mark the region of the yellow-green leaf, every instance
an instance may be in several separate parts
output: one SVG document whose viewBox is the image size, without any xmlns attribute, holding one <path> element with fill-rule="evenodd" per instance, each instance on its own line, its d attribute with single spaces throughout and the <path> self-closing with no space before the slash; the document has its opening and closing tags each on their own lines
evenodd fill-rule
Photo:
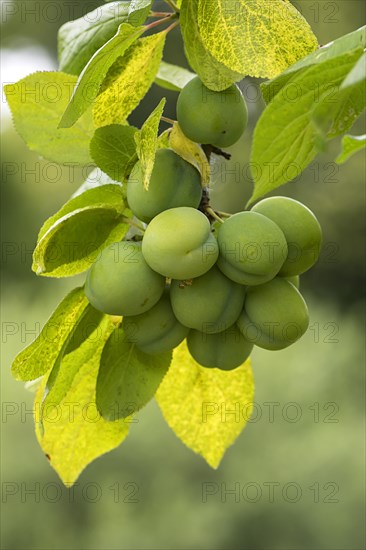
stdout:
<svg viewBox="0 0 366 550">
<path fill-rule="evenodd" d="M 61 358 L 67 344 L 88 305 L 88 301 L 85 296 L 83 288 L 80 287 L 75 289 L 66 296 L 46 323 L 39 336 L 15 358 L 12 367 L 12 374 L 16 379 L 25 381 L 34 380 L 48 372 Z"/>
<path fill-rule="evenodd" d="M 203 43 L 213 56 L 231 70 L 257 77 L 267 77 L 271 78 L 282 72 L 288 67 L 315 50 L 318 46 L 317 41 L 309 25 L 296 8 L 287 0 L 218 0 L 214 3 L 203 0 L 198 0 L 198 24 Z"/>
<path fill-rule="evenodd" d="M 271 80 L 263 82 L 261 86 L 262 95 L 266 103 L 270 102 L 292 78 L 297 77 L 299 72 L 311 66 L 317 65 L 356 49 L 366 47 L 366 27 L 364 26 L 321 47 L 307 56 L 301 59 L 296 64 L 292 65 L 283 73 Z"/>
<path fill-rule="evenodd" d="M 93 103 L 100 91 L 103 82 L 110 68 L 119 57 L 122 56 L 131 45 L 144 31 L 144 27 L 136 28 L 126 23 L 122 23 L 119 27 L 117 33 L 95 53 L 84 68 L 80 75 L 74 88 L 72 96 L 67 106 L 59 124 L 59 128 L 68 128 L 74 125 L 79 118 Z"/>
<path fill-rule="evenodd" d="M 116 32 L 120 24 L 128 19 L 128 11 L 130 6 L 130 2 L 124 2 L 120 1 L 98 7 L 92 11 L 75 20 L 69 21 L 60 27 L 58 34 L 58 47 L 59 69 L 68 73 L 78 75 L 96 51 L 104 45 L 107 41 L 111 39 Z M 143 23 L 141 21 L 135 25 Z"/>
<path fill-rule="evenodd" d="M 200 78 L 205 85 L 210 89 L 216 91 L 221 91 L 227 88 L 233 83 L 242 79 L 245 75 L 233 71 L 213 57 L 203 43 L 198 26 L 197 20 L 198 0 L 183 0 L 181 4 L 180 21 L 182 33 L 184 41 L 186 55 L 190 65 Z"/>
<path fill-rule="evenodd" d="M 222 371 L 218 369 L 210 369 L 199 366 L 191 357 L 184 341 L 173 353 L 173 360 L 169 370 L 158 390 L 156 397 L 165 419 L 175 433 L 190 449 L 203 456 L 211 467 L 217 468 L 226 450 L 236 439 L 244 428 L 251 413 L 254 394 L 254 382 L 249 359 L 240 367 L 232 371 Z"/>
<path fill-rule="evenodd" d="M 46 376 L 37 393 L 35 403 L 35 412 L 36 432 L 38 440 L 51 465 L 56 471 L 66 486 L 71 486 L 76 480 L 84 468 L 97 457 L 117 447 L 127 437 L 130 420 L 111 422 L 106 422 L 98 413 L 95 402 L 96 382 L 99 366 L 100 358 L 106 339 L 115 327 L 114 323 L 108 319 L 103 324 L 103 330 L 99 330 L 98 337 L 95 341 L 94 353 L 85 355 L 85 361 L 74 377 L 70 386 L 63 399 L 56 406 L 49 402 L 46 408 L 41 406 L 46 382 Z M 72 360 L 81 361 L 81 347 L 67 355 L 67 363 L 72 364 Z M 42 410 L 42 422 L 39 421 Z"/>
<path fill-rule="evenodd" d="M 210 182 L 210 166 L 206 156 L 199 144 L 195 143 L 185 136 L 177 122 L 173 126 L 170 136 L 170 145 L 173 150 L 185 160 L 195 167 L 200 172 L 203 186 L 209 186 Z"/>
<path fill-rule="evenodd" d="M 95 124 L 99 126 L 125 122 L 127 117 L 139 104 L 150 88 L 158 71 L 162 56 L 166 35 L 166 31 L 148 37 L 140 39 L 128 49 L 124 55 L 118 59 L 109 71 L 102 87 L 102 91 L 96 101 L 93 112 Z"/>
<path fill-rule="evenodd" d="M 41 229 L 36 247 L 33 254 L 33 262 L 32 269 L 39 275 L 55 277 L 64 277 L 71 276 L 89 269 L 100 251 L 105 247 L 121 239 L 129 229 L 125 219 L 126 208 L 123 198 L 123 190 L 118 185 L 104 185 L 87 191 L 70 200 L 61 210 L 44 223 Z"/>
<path fill-rule="evenodd" d="M 145 353 L 138 349 L 134 343 L 128 342 L 122 328 L 117 328 L 111 335 L 106 343 L 101 357 L 96 389 L 96 402 L 99 411 L 106 420 L 115 420 L 119 418 L 125 418 L 138 411 L 151 400 L 165 375 L 170 365 L 172 353 L 168 352 L 151 355 Z"/>
<path fill-rule="evenodd" d="M 59 129 L 58 126 L 61 116 L 67 105 L 78 77 L 60 72 L 36 72 L 20 80 L 14 84 L 8 84 L 4 87 L 8 103 L 12 112 L 15 128 L 31 150 L 35 151 L 47 159 L 60 163 L 73 162 L 83 164 L 92 162 L 89 152 L 89 144 L 95 129 L 90 111 L 84 114 L 71 130 Z"/>
<path fill-rule="evenodd" d="M 170 148 L 169 137 L 170 137 L 171 129 L 172 128 L 168 128 L 168 129 L 161 133 L 158 137 L 157 145 L 158 149 L 165 148 Z"/>
<path fill-rule="evenodd" d="M 47 379 L 42 407 L 41 416 L 47 408 L 48 404 L 59 405 L 71 387 L 74 378 L 81 367 L 93 357 L 98 346 L 101 335 L 103 335 L 110 322 L 110 317 L 97 310 L 89 303 L 84 314 L 78 323 L 71 337 L 68 342 L 61 360 L 57 362 L 49 373 Z"/>
<path fill-rule="evenodd" d="M 134 134 L 137 149 L 136 149 L 141 165 L 141 170 L 143 177 L 144 188 L 148 189 L 149 183 L 155 160 L 156 152 L 159 143 L 158 136 L 159 123 L 163 112 L 166 100 L 164 97 L 150 115 L 143 125 L 139 133 Z"/>
</svg>

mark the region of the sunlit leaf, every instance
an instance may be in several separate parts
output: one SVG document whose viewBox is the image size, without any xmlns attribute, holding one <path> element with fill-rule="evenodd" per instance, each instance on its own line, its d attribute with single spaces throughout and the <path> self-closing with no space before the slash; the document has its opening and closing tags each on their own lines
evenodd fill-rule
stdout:
<svg viewBox="0 0 366 550">
<path fill-rule="evenodd" d="M 242 431 L 251 415 L 254 392 L 254 385 L 250 361 L 246 361 L 244 365 L 232 371 L 222 371 L 218 369 L 209 369 L 200 366 L 191 358 L 185 342 L 173 351 L 173 360 L 169 370 L 157 393 L 157 400 L 166 421 L 178 437 L 191 449 L 205 458 L 210 466 L 217 468 L 226 450 L 236 439 Z"/>
</svg>

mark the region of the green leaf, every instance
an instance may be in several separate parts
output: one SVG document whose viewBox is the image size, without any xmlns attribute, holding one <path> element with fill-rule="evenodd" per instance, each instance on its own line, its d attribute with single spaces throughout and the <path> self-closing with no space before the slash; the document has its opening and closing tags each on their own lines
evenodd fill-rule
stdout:
<svg viewBox="0 0 366 550">
<path fill-rule="evenodd" d="M 318 150 L 324 150 L 326 146 L 326 141 L 344 133 L 350 128 L 366 106 L 366 80 L 364 72 L 365 64 L 364 65 L 365 55 L 361 55 L 363 50 L 356 50 L 361 56 L 354 66 L 346 76 L 341 85 L 331 88 L 331 94 L 324 94 L 314 106 L 312 113 L 312 119 L 318 133 L 315 145 Z"/>
<path fill-rule="evenodd" d="M 106 174 L 98 167 L 91 171 L 86 179 L 73 194 L 70 198 L 74 198 L 80 195 L 86 191 L 92 189 L 102 186 L 107 185 L 112 185 L 112 184 L 116 185 L 122 189 L 122 184 L 119 182 L 117 182 L 111 178 Z"/>
<path fill-rule="evenodd" d="M 206 156 L 199 144 L 195 143 L 185 136 L 177 122 L 175 122 L 170 134 L 170 140 L 169 142 L 172 149 L 185 160 L 191 164 L 200 172 L 202 180 L 202 186 L 209 186 L 211 177 L 210 174 L 210 166 Z"/>
<path fill-rule="evenodd" d="M 185 342 L 173 351 L 173 360 L 169 370 L 158 391 L 156 397 L 165 419 L 177 436 L 191 449 L 202 456 L 212 468 L 217 468 L 226 450 L 236 439 L 242 431 L 251 415 L 254 393 L 254 382 L 249 359 L 240 367 L 232 371 L 222 371 L 218 369 L 210 369 L 202 367 L 196 363 L 190 355 Z"/>
<path fill-rule="evenodd" d="M 332 121 L 339 128 L 339 118 L 343 112 L 343 106 L 349 104 L 337 100 L 339 86 L 352 69 L 362 53 L 361 49 L 324 62 L 319 65 L 310 66 L 306 71 L 301 71 L 298 76 L 291 80 L 269 104 L 262 114 L 257 124 L 254 134 L 251 162 L 255 184 L 254 191 L 250 203 L 298 175 L 313 159 L 317 153 L 318 142 L 321 137 L 320 129 L 314 121 L 314 108 L 320 105 L 326 106 L 333 117 Z M 348 120 L 344 122 L 344 131 L 353 123 L 354 117 L 350 114 Z M 358 111 L 358 107 L 354 105 L 354 112 Z"/>
<path fill-rule="evenodd" d="M 144 186 L 147 190 L 154 165 L 156 153 L 159 144 L 158 137 L 158 133 L 159 125 L 166 101 L 164 97 L 150 115 L 143 125 L 139 133 L 135 134 L 135 138 L 137 149 L 137 154 L 141 164 L 141 169 Z"/>
<path fill-rule="evenodd" d="M 170 64 L 166 62 L 162 61 L 160 64 L 158 72 L 155 79 L 155 84 L 156 84 L 163 88 L 174 91 L 179 91 L 184 88 L 186 84 L 196 76 L 195 74 L 188 70 L 178 66 Z"/>
<path fill-rule="evenodd" d="M 105 420 L 115 420 L 119 418 L 125 418 L 136 412 L 146 405 L 153 397 L 168 369 L 171 361 L 171 352 L 154 355 L 149 355 L 139 350 L 136 345 L 128 342 L 122 329 L 116 329 L 112 334 L 106 344 L 102 354 L 96 389 L 96 399 L 97 407 Z"/>
<path fill-rule="evenodd" d="M 109 69 L 113 64 L 131 45 L 144 31 L 144 27 L 140 27 L 136 28 L 126 23 L 122 23 L 119 27 L 116 35 L 101 47 L 93 56 L 83 70 L 78 79 L 69 103 L 62 117 L 59 128 L 68 128 L 73 126 L 83 113 L 91 106 L 98 94 Z"/>
<path fill-rule="evenodd" d="M 164 31 L 139 40 L 111 67 L 103 84 L 102 90 L 96 101 L 93 111 L 95 124 L 101 126 L 117 123 L 124 123 L 129 115 L 139 104 L 148 91 L 155 79 L 161 60 L 167 32 Z"/>
<path fill-rule="evenodd" d="M 131 0 L 130 5 L 128 12 L 128 22 L 134 26 L 138 26 L 143 24 L 148 16 L 152 6 L 153 0 Z"/>
<path fill-rule="evenodd" d="M 124 126 L 115 124 L 98 128 L 95 133 L 90 145 L 90 149 L 91 155 L 95 163 L 108 175 L 116 181 L 123 182 L 130 166 L 131 162 L 136 157 L 136 146 L 134 136 L 137 130 L 130 126 Z"/>
<path fill-rule="evenodd" d="M 37 243 L 40 241 L 53 225 L 66 215 L 85 207 L 97 205 L 102 203 L 106 203 L 117 209 L 121 207 L 121 203 L 123 203 L 122 190 L 120 186 L 113 186 L 109 185 L 103 185 L 102 189 L 98 186 L 71 199 L 55 214 L 46 220 L 42 226 L 38 234 Z"/>
<path fill-rule="evenodd" d="M 340 89 L 345 90 L 352 87 L 361 85 L 365 87 L 366 78 L 365 74 L 366 60 L 366 53 L 364 53 L 359 59 L 353 68 L 349 73 L 342 83 Z"/>
<path fill-rule="evenodd" d="M 231 84 L 242 79 L 246 75 L 231 70 L 215 59 L 204 45 L 200 33 L 197 22 L 198 14 L 198 0 L 183 0 L 181 4 L 180 21 L 182 34 L 184 41 L 186 56 L 192 69 L 196 72 L 204 84 L 210 89 L 216 91 L 221 91 L 228 88 Z"/>
<path fill-rule="evenodd" d="M 256 77 L 273 77 L 282 72 L 288 67 L 317 48 L 317 41 L 305 19 L 288 0 L 250 0 L 216 0 L 215 5 L 205 0 L 198 0 L 198 24 L 203 44 L 217 60 L 232 70 L 244 74 Z"/>
<path fill-rule="evenodd" d="M 127 22 L 131 2 L 119 1 L 104 6 L 100 6 L 93 11 L 75 20 L 66 23 L 58 30 L 58 50 L 59 66 L 60 70 L 72 74 L 79 75 L 82 70 L 94 53 L 113 37 L 122 22 Z M 144 21 L 140 21 L 135 24 L 139 25 Z M 132 25 L 136 22 L 129 21 Z"/>
<path fill-rule="evenodd" d="M 309 68 L 311 66 L 320 64 L 356 49 L 366 47 L 366 26 L 359 29 L 339 38 L 320 48 L 315 51 L 288 68 L 287 70 L 275 78 L 261 85 L 262 95 L 268 104 L 275 96 L 293 77 L 298 76 L 299 71 Z"/>
<path fill-rule="evenodd" d="M 72 90 L 77 80 L 75 76 L 56 72 L 36 72 L 13 84 L 7 84 L 4 88 L 9 106 L 12 112 L 15 127 L 30 149 L 37 152 L 46 159 L 60 163 L 70 162 L 84 164 L 91 162 L 89 151 L 89 143 L 95 129 L 90 112 L 85 114 L 71 130 L 58 129 L 59 120 L 69 101 Z"/>
<path fill-rule="evenodd" d="M 43 328 L 40 334 L 35 341 L 17 355 L 12 366 L 12 374 L 16 379 L 25 381 L 34 380 L 43 375 L 53 368 L 56 363 L 61 360 L 63 353 L 73 333 L 77 324 L 83 316 L 88 305 L 88 301 L 85 296 L 83 288 L 76 288 L 64 298 Z"/>
<path fill-rule="evenodd" d="M 342 151 L 335 161 L 339 164 L 343 164 L 352 156 L 358 151 L 363 150 L 366 146 L 366 135 L 357 136 L 349 135 L 345 135 L 342 140 Z"/>
<path fill-rule="evenodd" d="M 122 239 L 129 227 L 125 219 L 125 206 L 122 189 L 115 185 L 105 185 L 87 191 L 70 200 L 60 211 L 46 221 L 40 231 L 37 244 L 33 254 L 33 264 L 32 269 L 39 275 L 58 277 L 70 276 L 84 271 L 90 267 L 101 250 L 110 244 Z"/>
<path fill-rule="evenodd" d="M 88 356 L 75 375 L 64 397 L 56 407 L 50 402 L 46 408 L 42 406 L 46 378 L 37 393 L 35 405 L 37 438 L 51 465 L 56 471 L 66 486 L 71 486 L 76 480 L 85 467 L 97 457 L 117 447 L 127 437 L 130 420 L 111 422 L 106 422 L 98 413 L 95 402 L 96 382 L 101 355 L 105 342 L 112 328 L 111 324 L 104 322 L 100 336 L 96 343 L 92 357 Z M 75 361 L 83 361 L 82 352 L 76 349 L 74 357 Z M 72 362 L 72 353 L 66 360 Z M 41 422 L 41 410 L 43 414 Z"/>
<path fill-rule="evenodd" d="M 41 423 L 48 406 L 58 406 L 71 387 L 74 379 L 80 369 L 88 363 L 92 366 L 98 354 L 102 341 L 105 342 L 114 329 L 115 325 L 110 317 L 96 310 L 89 304 L 86 309 L 84 314 L 77 326 L 68 343 L 61 361 L 57 362 L 49 373 L 46 384 L 40 417 Z"/>
</svg>

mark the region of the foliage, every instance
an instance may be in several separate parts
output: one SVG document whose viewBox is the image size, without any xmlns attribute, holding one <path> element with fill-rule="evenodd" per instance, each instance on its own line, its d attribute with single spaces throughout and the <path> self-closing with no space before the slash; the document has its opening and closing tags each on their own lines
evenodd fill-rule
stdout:
<svg viewBox="0 0 366 550">
<path fill-rule="evenodd" d="M 136 160 L 140 160 L 144 186 L 147 190 L 159 147 L 169 147 L 200 171 L 204 190 L 210 186 L 210 154 L 226 152 L 204 148 L 185 137 L 178 123 L 159 135 L 165 102 L 164 96 L 139 130 L 129 125 L 129 117 L 139 105 L 154 82 L 162 88 L 178 92 L 197 74 L 210 91 L 223 91 L 246 76 L 272 79 L 261 85 L 266 106 L 254 131 L 251 162 L 254 184 L 253 201 L 297 176 L 331 140 L 347 132 L 365 107 L 364 49 L 366 32 L 363 28 L 320 48 L 308 24 L 288 0 L 229 1 L 181 0 L 176 3 L 177 9 L 156 20 L 150 0 L 133 0 L 105 3 L 97 23 L 92 15 L 61 26 L 58 37 L 59 72 L 38 72 L 4 88 L 13 115 L 15 127 L 30 149 L 55 163 L 93 164 L 104 173 L 100 184 L 85 183 L 62 208 L 45 222 L 39 234 L 33 257 L 33 269 L 39 276 L 68 277 L 87 270 L 103 249 L 124 237 L 135 222 L 126 202 L 126 182 Z M 89 303 L 82 288 L 76 288 L 61 302 L 35 341 L 18 355 L 13 364 L 14 377 L 27 382 L 41 378 L 35 405 L 37 437 L 52 466 L 67 485 L 73 484 L 86 464 L 120 444 L 126 438 L 131 417 L 156 395 L 163 416 L 179 438 L 216 468 L 226 450 L 241 432 L 251 413 L 254 391 L 250 359 L 237 369 L 228 372 L 200 367 L 189 355 L 185 341 L 171 353 L 148 356 L 126 341 L 120 318 L 98 313 Z M 167 34 L 179 24 L 181 29 L 186 56 L 193 72 L 162 61 Z M 227 408 L 238 403 L 248 411 L 238 422 L 222 422 L 214 410 L 224 400 Z M 365 145 L 365 136 L 345 136 L 339 162 L 343 162 Z M 93 411 L 95 421 L 90 421 L 87 411 Z M 57 420 L 49 413 L 56 408 Z M 70 402 L 76 405 L 70 413 Z"/>
</svg>

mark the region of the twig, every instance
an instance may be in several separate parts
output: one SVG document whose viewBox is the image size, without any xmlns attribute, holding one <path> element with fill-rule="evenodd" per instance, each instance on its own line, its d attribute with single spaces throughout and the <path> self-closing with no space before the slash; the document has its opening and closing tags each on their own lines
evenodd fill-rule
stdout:
<svg viewBox="0 0 366 550">
<path fill-rule="evenodd" d="M 167 33 L 174 29 L 176 26 L 180 24 L 178 20 L 177 20 L 173 22 L 170 26 L 165 29 L 166 34 Z"/>
<path fill-rule="evenodd" d="M 203 144 L 202 147 L 209 161 L 212 153 L 221 156 L 227 160 L 231 160 L 231 154 L 228 153 L 224 151 L 217 147 L 210 144 Z"/>
<path fill-rule="evenodd" d="M 175 3 L 174 0 L 165 0 L 165 1 L 176 13 L 180 13 L 178 12 L 180 11 L 178 7 Z"/>
</svg>

